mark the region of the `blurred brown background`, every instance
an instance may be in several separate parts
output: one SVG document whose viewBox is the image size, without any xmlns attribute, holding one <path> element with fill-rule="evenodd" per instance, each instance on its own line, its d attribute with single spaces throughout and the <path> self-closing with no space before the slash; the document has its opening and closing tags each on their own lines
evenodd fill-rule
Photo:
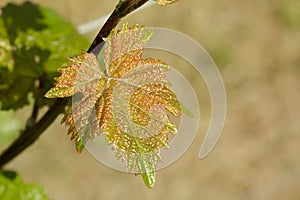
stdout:
<svg viewBox="0 0 300 200">
<path fill-rule="evenodd" d="M 128 17 L 124 21 L 152 26 L 174 29 L 192 37 L 206 48 L 217 64 L 223 77 L 228 99 L 226 124 L 219 142 L 211 154 L 203 160 L 198 160 L 198 152 L 209 122 L 209 109 L 205 109 L 205 102 L 209 102 L 207 94 L 202 96 L 202 107 L 204 111 L 201 115 L 200 130 L 192 146 L 179 160 L 169 167 L 157 173 L 157 185 L 152 189 L 145 188 L 141 178 L 112 170 L 99 163 L 85 151 L 81 156 L 75 152 L 74 145 L 65 134 L 67 129 L 59 124 L 59 119 L 43 134 L 37 142 L 6 167 L 19 171 L 26 182 L 39 183 L 47 189 L 50 199 L 57 200 L 71 199 L 75 200 L 112 199 L 141 199 L 145 200 L 160 199 L 203 199 L 207 200 L 232 199 L 281 199 L 300 199 L 300 105 L 300 0 L 253 0 L 249 1 L 231 0 L 226 1 L 208 0 L 199 1 L 193 0 L 181 0 L 177 4 L 167 7 L 154 6 Z M 111 12 L 118 1 L 98 0 L 34 0 L 36 2 L 54 9 L 76 26 Z M 97 30 L 87 35 L 91 40 L 95 35 Z M 9 1 L 1 0 L 0 7 Z"/>
</svg>

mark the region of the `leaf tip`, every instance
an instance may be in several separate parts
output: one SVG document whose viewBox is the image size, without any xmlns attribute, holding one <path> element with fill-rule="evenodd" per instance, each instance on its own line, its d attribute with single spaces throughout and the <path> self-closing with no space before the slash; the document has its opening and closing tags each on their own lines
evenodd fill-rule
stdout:
<svg viewBox="0 0 300 200">
<path fill-rule="evenodd" d="M 188 116 L 192 118 L 194 117 L 194 116 L 190 110 L 189 110 L 181 104 L 180 103 L 181 112 L 182 112 Z"/>
<path fill-rule="evenodd" d="M 50 89 L 44 96 L 44 97 L 49 98 L 54 98 L 52 94 L 52 89 Z"/>
<path fill-rule="evenodd" d="M 84 144 L 81 138 L 77 138 L 76 141 L 76 150 L 79 154 L 80 153 L 82 152 L 84 148 Z"/>
<path fill-rule="evenodd" d="M 155 185 L 155 172 L 151 172 L 150 174 L 145 173 L 141 173 L 142 178 L 145 184 L 148 188 L 153 188 Z"/>
</svg>

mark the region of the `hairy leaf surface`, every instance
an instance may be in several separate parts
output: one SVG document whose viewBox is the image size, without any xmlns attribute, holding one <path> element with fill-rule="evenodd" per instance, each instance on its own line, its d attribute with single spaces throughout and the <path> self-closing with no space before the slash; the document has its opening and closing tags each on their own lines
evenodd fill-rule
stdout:
<svg viewBox="0 0 300 200">
<path fill-rule="evenodd" d="M 155 167 L 157 162 L 161 160 L 160 149 L 168 147 L 168 133 L 176 134 L 177 130 L 175 126 L 169 119 L 169 115 L 179 116 L 181 113 L 181 106 L 176 96 L 169 88 L 170 83 L 168 81 L 165 73 L 170 67 L 159 59 L 148 58 L 144 59 L 142 56 L 143 49 L 151 38 L 152 32 L 136 25 L 130 28 L 125 24 L 120 31 L 113 30 L 105 40 L 104 52 L 97 57 L 93 54 L 83 52 L 82 55 L 75 57 L 71 59 L 71 65 L 60 69 L 61 75 L 56 80 L 56 84 L 46 95 L 46 97 L 52 98 L 73 96 L 73 103 L 67 108 L 67 113 L 63 121 L 69 126 L 68 132 L 76 142 L 76 149 L 80 152 L 88 140 L 100 134 L 105 134 L 107 142 L 112 145 L 116 153 L 116 157 L 124 162 L 127 166 L 129 171 L 134 170 L 134 172 L 141 175 L 146 185 L 153 188 L 155 181 Z"/>
</svg>

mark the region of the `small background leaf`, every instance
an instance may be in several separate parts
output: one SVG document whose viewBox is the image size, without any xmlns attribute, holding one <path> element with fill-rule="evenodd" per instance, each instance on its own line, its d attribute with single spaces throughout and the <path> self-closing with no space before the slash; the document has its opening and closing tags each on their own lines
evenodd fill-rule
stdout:
<svg viewBox="0 0 300 200">
<path fill-rule="evenodd" d="M 0 199 L 3 200 L 46 200 L 47 198 L 45 190 L 40 186 L 39 185 L 31 184 L 24 184 L 20 176 L 14 172 L 10 171 L 0 171 Z"/>
<path fill-rule="evenodd" d="M 39 6 L 30 2 L 26 2 L 19 5 L 9 3 L 1 9 L 0 24 L 0 102 L 2 102 L 2 109 L 16 109 L 28 104 L 27 96 L 31 92 L 35 98 L 41 97 L 52 85 L 54 76 L 57 75 L 57 69 L 67 62 L 65 58 L 74 54 L 87 47 L 89 42 L 83 36 L 79 35 L 73 26 L 58 15 L 53 10 Z M 40 98 L 39 103 L 40 107 L 46 104 L 52 104 L 50 99 Z"/>
</svg>

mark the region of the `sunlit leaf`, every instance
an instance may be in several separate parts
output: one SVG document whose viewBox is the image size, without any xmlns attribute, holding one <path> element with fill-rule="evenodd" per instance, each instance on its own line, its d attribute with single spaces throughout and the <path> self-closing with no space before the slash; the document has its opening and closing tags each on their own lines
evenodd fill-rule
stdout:
<svg viewBox="0 0 300 200">
<path fill-rule="evenodd" d="M 87 141 L 100 134 L 104 134 L 108 143 L 112 145 L 116 153 L 116 157 L 124 162 L 129 170 L 141 175 L 145 183 L 149 187 L 153 187 L 155 183 L 155 174 L 156 162 L 161 161 L 160 150 L 163 148 L 168 148 L 168 134 L 178 132 L 175 126 L 169 119 L 169 115 L 179 116 L 181 113 L 181 106 L 176 96 L 169 88 L 170 84 L 166 77 L 166 73 L 169 69 L 168 65 L 158 59 L 148 58 L 144 59 L 142 56 L 143 49 L 151 38 L 152 32 L 136 25 L 129 28 L 126 23 L 121 30 L 117 31 L 113 30 L 105 40 L 104 53 L 98 56 L 98 61 L 95 55 L 83 52 L 82 55 L 71 58 L 71 65 L 60 69 L 61 76 L 57 78 L 54 86 L 46 95 L 47 98 L 68 97 L 73 96 L 73 102 L 67 109 L 66 115 L 62 122 L 69 126 L 68 133 L 76 142 L 76 149 L 80 152 Z"/>
</svg>

